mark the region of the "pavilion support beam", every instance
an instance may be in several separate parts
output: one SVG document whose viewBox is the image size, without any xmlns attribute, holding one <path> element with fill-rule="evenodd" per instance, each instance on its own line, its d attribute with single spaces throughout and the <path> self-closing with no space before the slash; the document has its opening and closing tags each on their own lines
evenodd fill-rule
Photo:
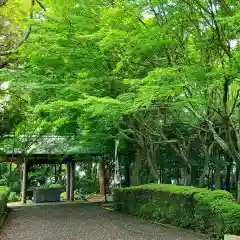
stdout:
<svg viewBox="0 0 240 240">
<path fill-rule="evenodd" d="M 100 194 L 105 195 L 106 191 L 106 175 L 105 164 L 102 162 L 100 162 L 99 165 L 99 182 L 100 190 Z"/>
<path fill-rule="evenodd" d="M 71 165 L 70 170 L 70 200 L 73 201 L 74 201 L 74 197 L 75 183 L 75 161 L 72 161 L 70 167 Z"/>
<path fill-rule="evenodd" d="M 27 197 L 27 189 L 28 173 L 28 166 L 26 161 L 25 160 L 22 166 L 22 187 L 21 185 L 22 193 L 22 203 L 26 203 Z"/>
<path fill-rule="evenodd" d="M 67 163 L 66 176 L 66 197 L 68 202 L 70 199 L 70 177 L 71 173 L 70 175 L 71 169 L 71 163 L 69 162 Z"/>
</svg>

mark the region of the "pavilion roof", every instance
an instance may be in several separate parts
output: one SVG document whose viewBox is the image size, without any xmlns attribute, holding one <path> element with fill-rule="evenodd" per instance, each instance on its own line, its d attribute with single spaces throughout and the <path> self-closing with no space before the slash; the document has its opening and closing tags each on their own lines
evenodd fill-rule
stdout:
<svg viewBox="0 0 240 240">
<path fill-rule="evenodd" d="M 6 136 L 0 146 L 0 151 L 1 155 L 17 155 L 21 154 L 30 155 L 67 155 L 90 154 L 98 154 L 98 151 L 92 149 L 88 149 L 85 147 L 83 147 L 83 142 L 77 141 L 72 138 L 67 136 L 45 135 L 40 137 L 36 135 L 36 136 L 32 135 L 31 138 L 28 136 L 20 136 L 16 139 L 13 138 L 15 137 L 10 135 Z M 27 139 L 30 138 L 30 140 Z"/>
</svg>

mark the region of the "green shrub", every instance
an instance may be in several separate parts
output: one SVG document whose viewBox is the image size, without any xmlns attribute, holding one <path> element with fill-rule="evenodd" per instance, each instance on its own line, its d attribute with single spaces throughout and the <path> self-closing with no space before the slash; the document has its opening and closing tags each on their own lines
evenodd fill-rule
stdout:
<svg viewBox="0 0 240 240">
<path fill-rule="evenodd" d="M 83 177 L 81 178 L 76 180 L 76 189 L 82 189 L 83 192 L 87 194 L 95 193 L 98 192 L 99 188 L 97 184 L 94 180 Z"/>
<path fill-rule="evenodd" d="M 4 191 L 6 192 L 10 189 L 6 186 L 0 186 L 0 192 Z"/>
<path fill-rule="evenodd" d="M 9 194 L 8 201 L 15 202 L 22 200 L 21 199 L 19 195 L 15 192 L 12 192 Z"/>
<path fill-rule="evenodd" d="M 5 212 L 7 208 L 7 203 L 6 205 L 8 198 L 7 200 L 9 192 L 9 188 L 5 186 L 0 186 L 0 220 L 1 218 Z"/>
<path fill-rule="evenodd" d="M 0 179 L 0 186 L 6 185 L 7 183 L 7 179 Z"/>
<path fill-rule="evenodd" d="M 20 181 L 15 181 L 12 186 L 11 189 L 12 192 L 17 192 L 15 193 L 20 194 L 21 190 L 21 185 Z"/>
<path fill-rule="evenodd" d="M 159 221 L 186 228 L 189 228 L 206 233 L 217 234 L 223 234 L 228 233 L 240 235 L 240 205 L 234 202 L 233 197 L 230 193 L 221 190 L 211 191 L 203 188 L 199 188 L 183 186 L 178 186 L 170 184 L 149 184 L 140 186 L 117 189 L 114 192 L 114 205 L 115 209 L 123 212 L 128 213 L 152 220 Z"/>
<path fill-rule="evenodd" d="M 62 192 L 60 195 L 61 199 L 66 200 L 67 198 L 66 192 Z"/>
<path fill-rule="evenodd" d="M 0 200 L 2 200 L 7 201 L 9 188 L 5 186 L 0 186 Z"/>
</svg>

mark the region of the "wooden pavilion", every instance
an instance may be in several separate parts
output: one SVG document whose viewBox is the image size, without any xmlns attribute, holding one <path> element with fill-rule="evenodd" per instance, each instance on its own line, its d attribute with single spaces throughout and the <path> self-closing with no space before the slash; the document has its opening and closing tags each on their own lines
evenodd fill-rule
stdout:
<svg viewBox="0 0 240 240">
<path fill-rule="evenodd" d="M 41 138 L 41 140 L 37 143 L 35 142 L 28 150 L 24 152 L 20 149 L 15 149 L 12 152 L 8 149 L 2 150 L 1 157 L 0 155 L 1 162 L 6 162 L 13 163 L 17 164 L 21 166 L 20 170 L 22 202 L 26 204 L 27 197 L 27 193 L 28 185 L 27 187 L 28 179 L 28 174 L 29 168 L 35 165 L 50 164 L 64 164 L 67 166 L 66 171 L 66 194 L 67 200 L 74 201 L 75 180 L 75 176 L 76 162 L 81 161 L 87 157 L 95 157 L 102 156 L 103 154 L 92 152 L 85 150 L 81 149 L 80 147 L 76 146 L 70 148 L 68 143 L 67 145 L 64 138 L 59 139 L 55 137 L 55 141 L 52 141 L 53 138 L 51 137 L 51 141 L 47 141 L 48 137 Z M 59 145 L 63 145 L 61 144 L 65 144 L 65 149 L 59 148 Z M 41 144 L 46 141 L 44 145 L 45 147 Z"/>
</svg>

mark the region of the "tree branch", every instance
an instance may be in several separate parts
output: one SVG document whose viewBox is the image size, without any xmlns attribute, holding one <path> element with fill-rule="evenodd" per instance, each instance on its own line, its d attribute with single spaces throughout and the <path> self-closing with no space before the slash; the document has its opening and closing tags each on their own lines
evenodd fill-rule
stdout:
<svg viewBox="0 0 240 240">
<path fill-rule="evenodd" d="M 0 7 L 4 6 L 8 1 L 9 0 L 0 0 Z"/>
<path fill-rule="evenodd" d="M 0 56 L 6 56 L 10 55 L 15 54 L 18 52 L 16 50 L 14 51 L 0 52 Z"/>
<path fill-rule="evenodd" d="M 204 132 L 209 132 L 209 130 L 207 130 L 199 126 L 196 126 L 190 123 L 184 122 L 182 122 L 182 124 L 190 126 L 193 128 L 200 130 Z"/>
<path fill-rule="evenodd" d="M 31 32 L 32 28 L 32 26 L 30 26 L 24 38 L 20 41 L 15 48 L 15 50 L 13 50 L 5 52 L 0 52 L 0 56 L 7 56 L 15 54 L 19 53 L 18 52 L 18 50 L 17 50 L 28 38 Z M 35 0 L 32 0 L 31 3 L 31 7 L 29 15 L 30 20 L 34 19 L 33 18 L 33 7 L 35 3 Z M 1 4 L 0 6 L 2 6 Z"/>
<path fill-rule="evenodd" d="M 232 107 L 231 111 L 229 115 L 229 119 L 230 118 L 234 111 L 237 103 L 237 101 L 239 97 L 240 93 L 240 89 L 238 89 L 237 92 L 236 99 L 235 97 L 234 103 Z"/>
<path fill-rule="evenodd" d="M 220 6 L 228 15 L 232 16 L 233 14 L 231 8 L 228 6 L 226 1 L 224 0 L 219 0 Z"/>
<path fill-rule="evenodd" d="M 137 18 L 140 22 L 140 23 L 146 27 L 146 25 L 142 19 L 141 20 L 140 16 L 137 16 Z"/>
<path fill-rule="evenodd" d="M 235 161 L 237 160 L 236 158 L 236 154 L 233 154 L 232 151 L 234 149 L 230 149 L 228 145 L 219 135 L 214 128 L 212 122 L 205 118 L 205 119 L 200 115 L 193 109 L 189 107 L 185 107 L 189 110 L 198 118 L 202 120 L 205 120 L 208 125 L 209 128 L 213 135 L 214 139 L 226 153 L 228 153 L 231 158 Z"/>
<path fill-rule="evenodd" d="M 4 61 L 0 63 L 0 69 L 6 67 L 4 66 L 8 66 L 6 65 L 10 62 L 6 61 Z"/>
<path fill-rule="evenodd" d="M 42 9 L 46 12 L 46 9 L 44 5 L 38 0 L 36 0 L 36 1 Z"/>
</svg>

